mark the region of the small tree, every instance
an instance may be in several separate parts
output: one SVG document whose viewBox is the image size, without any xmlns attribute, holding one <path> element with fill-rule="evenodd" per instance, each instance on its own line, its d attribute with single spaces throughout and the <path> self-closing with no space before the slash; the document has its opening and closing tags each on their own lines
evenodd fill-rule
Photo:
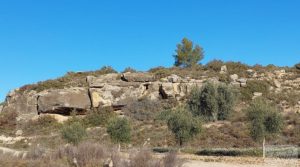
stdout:
<svg viewBox="0 0 300 167">
<path fill-rule="evenodd" d="M 231 87 L 228 86 L 224 84 L 220 84 L 218 85 L 208 82 L 202 88 L 194 87 L 191 92 L 188 99 L 188 105 L 189 109 L 194 115 L 203 117 L 204 119 L 208 121 L 223 120 L 227 119 L 231 111 L 232 111 L 235 100 L 235 94 Z"/>
<path fill-rule="evenodd" d="M 229 115 L 233 108 L 235 100 L 235 95 L 233 90 L 228 86 L 224 84 L 222 84 L 217 87 L 217 94 L 218 112 L 218 120 L 226 120 L 229 116 Z"/>
<path fill-rule="evenodd" d="M 247 109 L 247 114 L 251 124 L 250 129 L 250 134 L 253 139 L 258 142 L 262 142 L 263 144 L 263 157 L 265 157 L 265 138 L 268 136 L 277 134 L 281 131 L 283 123 L 283 121 L 282 117 L 277 109 L 264 101 L 264 100 L 260 98 L 256 98 Z"/>
<path fill-rule="evenodd" d="M 125 118 L 114 118 L 110 120 L 107 127 L 107 132 L 110 136 L 113 142 L 118 143 L 119 145 L 119 150 L 120 148 L 120 143 L 126 143 L 130 142 L 131 136 L 131 129 L 130 122 Z"/>
<path fill-rule="evenodd" d="M 201 116 L 207 120 L 217 120 L 218 105 L 216 97 L 217 97 L 217 92 L 214 84 L 210 83 L 208 83 L 204 85 L 202 89 L 198 88 L 199 87 L 194 87 L 192 91 L 188 102 L 190 110 L 191 110 L 194 115 Z"/>
<path fill-rule="evenodd" d="M 61 132 L 62 133 L 62 137 L 69 143 L 76 145 L 82 141 L 82 140 L 86 135 L 86 131 L 84 127 L 78 122 L 73 122 L 69 125 L 65 125 Z"/>
<path fill-rule="evenodd" d="M 186 38 L 183 38 L 181 44 L 179 44 L 177 45 L 177 49 L 175 50 L 176 54 L 175 56 L 174 54 L 175 60 L 175 66 L 192 67 L 190 66 L 196 65 L 199 61 L 203 59 L 204 55 L 203 50 L 199 45 L 193 46 L 193 42 Z"/>
<path fill-rule="evenodd" d="M 177 142 L 181 147 L 183 144 L 183 142 L 185 142 L 194 136 L 201 132 L 201 124 L 199 120 L 199 119 L 193 117 L 191 113 L 185 110 L 187 109 L 184 108 L 179 108 L 172 112 L 167 121 L 168 127 L 174 134 Z"/>
</svg>

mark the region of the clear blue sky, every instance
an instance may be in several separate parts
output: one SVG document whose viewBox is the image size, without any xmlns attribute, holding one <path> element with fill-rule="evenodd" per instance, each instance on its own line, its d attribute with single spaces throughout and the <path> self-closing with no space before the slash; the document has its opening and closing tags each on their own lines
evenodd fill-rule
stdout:
<svg viewBox="0 0 300 167">
<path fill-rule="evenodd" d="M 78 71 L 95 70 L 104 65 L 110 65 L 120 71 L 129 66 L 141 70 L 146 70 L 155 66 L 172 66 L 175 46 L 183 37 L 187 37 L 204 47 L 206 55 L 203 63 L 213 59 L 241 61 L 252 65 L 257 63 L 265 65 L 272 64 L 283 66 L 291 66 L 300 61 L 300 0 L 193 0 L 125 0 L 28 0 L 0 0 L 0 55 L 1 59 L 0 70 L 0 101 L 4 99 L 6 93 L 10 90 L 26 84 L 57 77 L 62 75 L 68 71 Z"/>
</svg>

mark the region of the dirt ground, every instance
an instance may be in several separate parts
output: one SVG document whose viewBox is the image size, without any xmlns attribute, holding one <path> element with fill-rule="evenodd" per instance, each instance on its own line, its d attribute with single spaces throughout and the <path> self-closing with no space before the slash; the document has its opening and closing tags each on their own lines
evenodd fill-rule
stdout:
<svg viewBox="0 0 300 167">
<path fill-rule="evenodd" d="M 184 164 L 184 167 L 300 167 L 300 160 L 298 159 L 282 159 L 266 158 L 264 161 L 262 158 L 244 157 L 225 157 L 201 156 L 185 155 L 181 155 L 179 156 L 187 160 Z"/>
</svg>

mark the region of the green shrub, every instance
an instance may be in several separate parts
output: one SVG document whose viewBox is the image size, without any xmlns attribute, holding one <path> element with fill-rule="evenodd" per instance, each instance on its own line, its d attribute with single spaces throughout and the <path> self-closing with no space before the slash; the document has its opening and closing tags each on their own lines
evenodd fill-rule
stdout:
<svg viewBox="0 0 300 167">
<path fill-rule="evenodd" d="M 283 119 L 279 112 L 277 108 L 276 108 L 272 105 L 266 102 L 261 98 L 256 98 L 250 105 L 246 110 L 247 112 L 248 118 L 250 121 L 251 126 L 250 127 L 250 134 L 252 138 L 256 141 L 260 141 L 266 137 L 267 136 L 278 133 L 280 132 L 283 126 Z"/>
<path fill-rule="evenodd" d="M 193 88 L 189 97 L 188 104 L 190 110 L 193 114 L 198 116 L 202 116 L 207 120 L 217 120 L 218 112 L 217 93 L 215 85 L 211 83 L 207 83 L 201 89 L 197 87 L 195 87 Z"/>
<path fill-rule="evenodd" d="M 116 143 L 126 143 L 130 142 L 131 138 L 131 126 L 129 120 L 128 120 L 125 118 L 112 118 L 108 123 L 107 128 L 107 132 L 110 136 L 112 141 Z"/>
<path fill-rule="evenodd" d="M 198 118 L 193 117 L 193 115 L 184 108 L 180 107 L 180 108 L 175 109 L 174 113 L 173 111 L 172 113 L 167 121 L 168 128 L 172 131 L 175 136 L 175 138 L 177 142 L 181 147 L 183 144 L 183 142 L 185 142 L 194 136 L 201 132 L 201 123 Z"/>
<path fill-rule="evenodd" d="M 234 102 L 235 100 L 235 96 L 233 91 L 230 87 L 223 84 L 222 84 L 217 87 L 217 94 L 218 112 L 218 120 L 226 120 L 229 116 L 230 113 L 233 109 Z"/>
<path fill-rule="evenodd" d="M 234 92 L 229 86 L 221 84 L 219 85 L 215 85 L 211 83 L 206 83 L 201 89 L 196 87 L 192 89 L 191 93 L 188 98 L 188 105 L 189 109 L 194 115 L 203 117 L 204 119 L 208 121 L 223 120 L 227 119 L 229 115 L 233 108 L 233 105 L 235 100 L 235 96 Z"/>
<path fill-rule="evenodd" d="M 163 78 L 168 76 L 172 74 L 172 71 L 170 69 L 163 67 L 155 67 L 157 68 L 153 68 L 148 71 L 149 72 L 154 74 L 157 79 Z"/>
<path fill-rule="evenodd" d="M 95 126 L 106 125 L 111 118 L 114 117 L 113 109 L 110 107 L 106 107 L 102 108 L 95 109 L 92 111 L 88 112 L 86 116 L 83 120 L 84 124 L 88 126 Z"/>
<path fill-rule="evenodd" d="M 204 149 L 196 152 L 197 155 L 206 156 L 253 156 L 257 157 L 262 155 L 262 151 L 263 150 L 254 148 L 255 149 Z"/>
<path fill-rule="evenodd" d="M 172 110 L 170 109 L 166 109 L 168 110 L 164 110 L 160 112 L 156 115 L 155 120 L 166 121 L 168 120 L 172 113 Z"/>
<path fill-rule="evenodd" d="M 207 70 L 211 70 L 217 72 L 219 72 L 221 70 L 221 66 L 225 65 L 224 64 L 224 62 L 220 60 L 213 60 L 209 62 L 205 65 L 205 67 Z"/>
<path fill-rule="evenodd" d="M 169 108 L 173 106 L 172 102 L 168 103 L 167 101 L 166 103 L 156 100 L 143 99 L 138 101 L 133 101 L 129 102 L 125 108 L 123 110 L 125 114 L 131 118 L 141 121 L 144 121 L 153 120 L 159 111 Z"/>
<path fill-rule="evenodd" d="M 69 125 L 65 125 L 62 130 L 61 132 L 62 136 L 68 143 L 72 143 L 72 144 L 76 145 L 81 142 L 86 135 L 86 131 L 83 125 L 79 122 L 74 122 Z"/>
<path fill-rule="evenodd" d="M 225 64 L 227 68 L 229 74 L 236 74 L 241 77 L 246 77 L 247 75 L 246 70 L 250 68 L 249 66 L 240 62 L 226 62 Z"/>
<path fill-rule="evenodd" d="M 241 95 L 241 100 L 246 101 L 252 100 L 253 94 L 255 92 L 261 92 L 265 98 L 267 96 L 269 92 L 270 84 L 269 85 L 268 81 L 262 80 L 248 80 L 247 82 L 247 86 L 240 89 Z"/>
</svg>

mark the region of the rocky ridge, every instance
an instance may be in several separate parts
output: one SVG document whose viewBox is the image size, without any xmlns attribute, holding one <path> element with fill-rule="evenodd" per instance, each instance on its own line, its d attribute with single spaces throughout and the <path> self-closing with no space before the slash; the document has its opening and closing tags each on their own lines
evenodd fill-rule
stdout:
<svg viewBox="0 0 300 167">
<path fill-rule="evenodd" d="M 164 78 L 157 79 L 152 73 L 132 73 L 128 72 L 123 74 L 113 73 L 97 76 L 87 76 L 86 79 L 87 87 L 72 87 L 60 89 L 47 89 L 37 93 L 35 90 L 28 90 L 23 92 L 18 89 L 11 91 L 7 96 L 4 105 L 0 105 L 0 112 L 16 111 L 19 115 L 18 120 L 32 118 L 38 114 L 43 114 L 48 113 L 55 114 L 68 115 L 74 111 L 80 114 L 82 114 L 95 108 L 109 106 L 113 107 L 115 111 L 122 109 L 127 103 L 127 99 L 136 100 L 147 98 L 153 100 L 167 99 L 171 98 L 179 101 L 184 99 L 184 98 L 191 90 L 195 86 L 201 87 L 205 81 L 220 82 L 218 77 L 212 77 L 210 78 L 204 75 L 201 79 L 195 79 L 188 77 L 182 77 L 172 74 Z M 271 83 L 270 91 L 277 93 L 288 91 L 292 91 L 300 95 L 300 79 L 299 74 L 290 72 L 285 72 L 285 70 L 277 70 L 270 72 L 259 73 L 254 70 L 250 69 L 247 70 L 248 77 L 240 77 L 236 74 L 229 75 L 226 67 L 227 66 L 222 66 L 220 73 L 222 75 L 228 75 L 230 79 L 230 84 L 236 87 L 247 87 L 247 82 L 251 80 L 263 80 Z M 283 100 L 282 103 L 283 108 L 287 110 L 291 107 L 298 112 L 300 112 L 300 101 L 294 106 L 283 106 L 287 104 Z M 262 92 L 253 92 L 253 98 L 262 96 Z"/>
</svg>

